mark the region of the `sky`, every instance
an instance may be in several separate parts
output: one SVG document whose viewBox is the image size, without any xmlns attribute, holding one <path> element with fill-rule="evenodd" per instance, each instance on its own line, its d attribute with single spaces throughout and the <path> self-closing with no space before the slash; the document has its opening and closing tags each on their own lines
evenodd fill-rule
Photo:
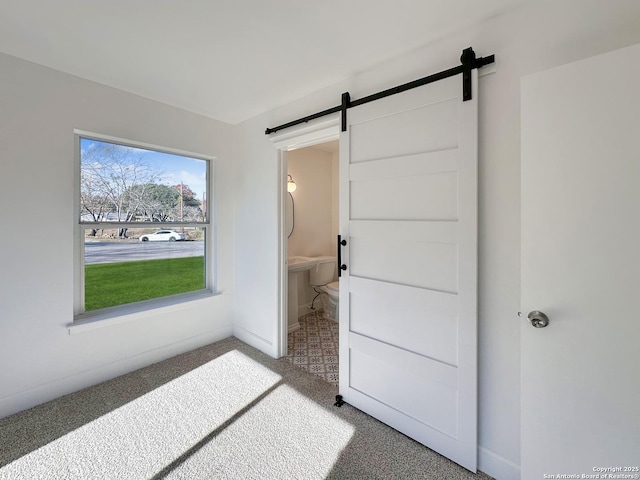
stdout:
<svg viewBox="0 0 640 480">
<path fill-rule="evenodd" d="M 154 151 L 136 147 L 120 146 L 121 148 L 131 152 L 131 155 L 137 158 L 142 156 L 147 162 L 158 166 L 158 170 L 162 172 L 160 183 L 167 185 L 177 185 L 181 183 L 189 186 L 194 193 L 197 199 L 203 200 L 203 194 L 206 190 L 206 173 L 207 161 L 173 154 Z M 81 138 L 80 142 L 81 154 L 81 162 L 87 151 L 99 144 L 107 144 L 109 143 L 91 139 Z"/>
</svg>

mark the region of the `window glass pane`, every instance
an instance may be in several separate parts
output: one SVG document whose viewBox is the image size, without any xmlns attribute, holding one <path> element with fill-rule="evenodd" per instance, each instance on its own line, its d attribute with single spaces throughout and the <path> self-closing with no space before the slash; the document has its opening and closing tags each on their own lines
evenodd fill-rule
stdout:
<svg viewBox="0 0 640 480">
<path fill-rule="evenodd" d="M 206 285 L 205 272 L 205 237 L 206 229 L 202 227 L 181 227 L 174 230 L 168 229 L 158 230 L 150 225 L 146 228 L 108 229 L 85 228 L 84 243 L 85 277 L 84 287 L 85 295 L 85 311 L 89 311 L 205 289 Z"/>
<path fill-rule="evenodd" d="M 146 221 L 163 222 L 205 222 L 207 215 L 206 209 L 207 189 L 207 171 L 208 161 L 200 159 L 122 145 L 86 138 L 80 138 L 80 154 L 81 184 L 80 213 L 82 222 L 142 222 Z"/>
</svg>

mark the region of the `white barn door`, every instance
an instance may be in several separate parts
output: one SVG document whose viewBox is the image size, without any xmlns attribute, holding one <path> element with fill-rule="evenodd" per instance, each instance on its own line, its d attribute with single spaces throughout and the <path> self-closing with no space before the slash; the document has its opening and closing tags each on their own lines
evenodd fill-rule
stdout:
<svg viewBox="0 0 640 480">
<path fill-rule="evenodd" d="M 462 101 L 462 75 L 452 77 L 348 110 L 348 129 L 340 135 L 340 233 L 348 245 L 341 247 L 342 261 L 347 266 L 340 281 L 340 393 L 345 401 L 473 471 L 477 465 L 477 90 L 477 69 L 472 72 L 474 99 Z"/>
</svg>

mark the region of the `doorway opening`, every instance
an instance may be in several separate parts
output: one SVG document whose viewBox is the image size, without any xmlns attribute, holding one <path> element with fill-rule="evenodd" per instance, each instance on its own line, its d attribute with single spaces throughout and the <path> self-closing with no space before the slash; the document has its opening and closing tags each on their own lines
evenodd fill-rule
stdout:
<svg viewBox="0 0 640 480">
<path fill-rule="evenodd" d="M 303 145 L 295 145 L 295 138 L 280 148 L 282 215 L 281 244 L 282 265 L 280 333 L 280 353 L 292 364 L 337 386 L 339 365 L 338 347 L 339 335 L 338 323 L 337 260 L 337 247 L 339 199 L 339 147 L 337 127 L 331 126 L 319 139 L 307 142 Z M 320 271 L 329 273 L 320 276 Z"/>
</svg>

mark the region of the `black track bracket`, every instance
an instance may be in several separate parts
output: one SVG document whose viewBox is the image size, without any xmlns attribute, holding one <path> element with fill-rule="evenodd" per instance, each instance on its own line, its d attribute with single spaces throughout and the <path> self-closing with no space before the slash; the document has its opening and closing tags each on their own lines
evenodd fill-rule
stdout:
<svg viewBox="0 0 640 480">
<path fill-rule="evenodd" d="M 336 401 L 333 406 L 340 407 L 346 403 L 343 399 L 342 395 L 336 395 Z"/>
<path fill-rule="evenodd" d="M 475 53 L 471 47 L 463 50 L 460 60 L 462 64 L 463 70 L 463 101 L 467 101 L 472 99 L 472 82 L 471 73 L 473 69 L 476 58 Z"/>
<path fill-rule="evenodd" d="M 473 98 L 471 73 L 473 69 L 481 68 L 486 65 L 495 62 L 495 55 L 491 55 L 487 57 L 476 58 L 476 54 L 471 47 L 470 47 L 463 50 L 460 60 L 462 65 L 463 81 L 463 101 L 467 101 Z"/>
<path fill-rule="evenodd" d="M 341 129 L 342 133 L 347 131 L 347 111 L 351 105 L 351 101 L 349 92 L 342 93 L 341 102 Z"/>
</svg>

